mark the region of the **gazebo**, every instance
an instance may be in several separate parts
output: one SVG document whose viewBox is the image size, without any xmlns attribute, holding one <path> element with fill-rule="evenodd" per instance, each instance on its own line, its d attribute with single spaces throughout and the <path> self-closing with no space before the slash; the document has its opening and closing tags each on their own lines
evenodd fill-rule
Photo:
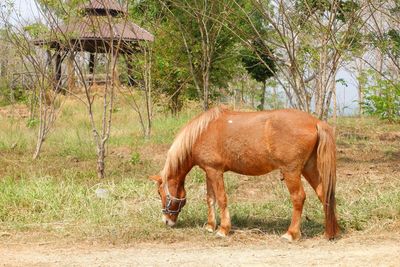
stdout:
<svg viewBox="0 0 400 267">
<path fill-rule="evenodd" d="M 62 68 L 62 63 L 69 53 L 68 76 L 68 86 L 70 90 L 75 84 L 73 63 L 75 52 L 86 52 L 90 53 L 89 62 L 89 73 L 93 76 L 95 65 L 95 54 L 100 53 L 112 53 L 115 61 L 118 54 L 130 55 L 138 51 L 138 47 L 139 41 L 146 41 L 151 42 L 155 39 L 153 35 L 127 19 L 127 9 L 114 0 L 91 0 L 86 4 L 82 5 L 78 8 L 82 16 L 77 16 L 66 21 L 52 29 L 50 37 L 35 40 L 34 44 L 40 46 L 46 46 L 51 49 L 55 50 L 55 68 L 55 90 L 59 90 L 61 84 Z M 131 74 L 132 66 L 131 61 L 127 59 L 127 64 L 128 74 Z M 129 83 L 133 82 L 131 77 Z M 115 53 L 116 49 L 119 52 Z"/>
</svg>

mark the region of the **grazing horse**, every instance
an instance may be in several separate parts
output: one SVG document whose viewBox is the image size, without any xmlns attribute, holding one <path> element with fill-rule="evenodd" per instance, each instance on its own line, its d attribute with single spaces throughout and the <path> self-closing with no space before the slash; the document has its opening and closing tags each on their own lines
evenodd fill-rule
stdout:
<svg viewBox="0 0 400 267">
<path fill-rule="evenodd" d="M 291 223 L 287 231 L 282 237 L 290 241 L 297 240 L 301 237 L 300 228 L 302 210 L 306 195 L 301 180 L 301 174 L 309 182 L 323 204 L 325 215 L 325 234 L 328 239 L 332 239 L 337 235 L 339 230 L 335 213 L 336 155 L 336 150 L 333 131 L 329 125 L 304 112 L 290 109 L 258 112 L 239 112 L 231 111 L 224 107 L 218 107 L 206 111 L 190 121 L 178 134 L 168 152 L 165 166 L 159 175 L 149 177 L 157 182 L 159 195 L 162 201 L 163 221 L 171 227 L 175 224 L 179 213 L 186 202 L 186 194 L 184 186 L 186 174 L 197 164 L 206 174 L 208 214 L 207 230 L 216 231 L 215 203 L 219 205 L 221 216 L 221 224 L 216 235 L 225 236 L 230 232 L 231 224 L 224 184 L 223 175 L 227 170 L 245 175 L 259 176 L 276 169 L 280 169 L 289 192 L 293 206 L 293 210 Z"/>
</svg>

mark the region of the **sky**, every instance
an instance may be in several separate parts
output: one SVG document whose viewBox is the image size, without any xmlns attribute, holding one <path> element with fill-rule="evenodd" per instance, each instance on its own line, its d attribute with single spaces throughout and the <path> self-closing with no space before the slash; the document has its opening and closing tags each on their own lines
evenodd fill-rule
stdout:
<svg viewBox="0 0 400 267">
<path fill-rule="evenodd" d="M 357 101 L 358 97 L 357 86 L 357 82 L 355 78 L 350 71 L 341 68 L 338 72 L 336 79 L 343 79 L 347 85 L 341 83 L 337 83 L 337 96 L 338 110 L 338 114 L 345 115 L 353 115 L 357 111 L 358 107 Z M 39 12 L 34 1 L 35 0 L 15 0 L 15 8 L 16 12 L 13 14 L 13 18 L 20 16 L 25 21 L 33 21 L 35 17 L 38 17 Z"/>
<path fill-rule="evenodd" d="M 24 20 L 33 20 L 39 13 L 39 12 L 34 1 L 35 0 L 15 0 L 15 10 L 17 14 L 21 16 Z"/>
</svg>

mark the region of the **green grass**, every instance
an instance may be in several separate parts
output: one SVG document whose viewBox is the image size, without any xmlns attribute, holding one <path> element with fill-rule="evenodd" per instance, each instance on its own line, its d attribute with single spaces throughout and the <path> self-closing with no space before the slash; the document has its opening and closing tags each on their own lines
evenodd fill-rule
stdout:
<svg viewBox="0 0 400 267">
<path fill-rule="evenodd" d="M 153 126 L 153 136 L 149 139 L 142 138 L 140 126 L 134 113 L 129 107 L 123 105 L 114 115 L 112 135 L 107 146 L 108 152 L 106 165 L 107 179 L 99 181 L 95 173 L 96 156 L 91 133 L 84 107 L 75 101 L 66 101 L 54 128 L 44 144 L 41 158 L 36 161 L 30 160 L 35 144 L 35 127 L 27 128 L 26 119 L 0 117 L 0 216 L 0 230 L 15 232 L 43 231 L 49 234 L 60 234 L 76 238 L 95 238 L 115 243 L 122 242 L 162 240 L 208 240 L 216 238 L 202 229 L 206 221 L 205 184 L 204 173 L 197 167 L 188 175 L 186 183 L 188 202 L 180 216 L 176 229 L 166 228 L 161 222 L 161 207 L 154 183 L 146 179 L 148 175 L 158 173 L 162 168 L 166 151 L 180 127 L 197 114 L 196 110 L 183 111 L 179 117 L 173 117 L 166 114 L 157 114 Z M 355 118 L 342 118 L 338 123 L 338 163 L 337 208 L 341 227 L 346 235 L 356 231 L 393 231 L 400 218 L 400 181 L 397 156 L 400 142 L 383 141 L 378 138 L 381 133 L 400 130 L 400 126 L 389 124 L 370 118 L 359 120 Z M 285 185 L 273 175 L 257 178 L 261 185 L 254 187 L 252 178 L 244 180 L 242 176 L 227 172 L 225 181 L 228 194 L 230 211 L 234 228 L 256 235 L 265 234 L 279 235 L 285 232 L 290 222 L 291 214 L 291 202 Z M 303 217 L 302 232 L 307 237 L 317 236 L 323 232 L 323 215 L 322 206 L 309 186 L 304 182 L 307 194 Z M 106 188 L 110 193 L 107 199 L 97 198 L 95 191 L 99 188 Z M 251 190 L 257 193 L 243 197 L 238 191 Z M 126 154 L 111 153 L 116 149 L 124 149 Z"/>
</svg>

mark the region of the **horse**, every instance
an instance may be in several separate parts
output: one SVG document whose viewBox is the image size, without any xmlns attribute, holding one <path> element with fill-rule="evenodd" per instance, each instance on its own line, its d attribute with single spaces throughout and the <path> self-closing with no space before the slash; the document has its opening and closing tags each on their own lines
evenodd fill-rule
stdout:
<svg viewBox="0 0 400 267">
<path fill-rule="evenodd" d="M 336 148 L 333 130 L 327 123 L 319 120 L 306 112 L 292 109 L 251 112 L 232 111 L 223 106 L 210 109 L 194 118 L 181 129 L 168 151 L 164 167 L 159 175 L 149 176 L 156 181 L 158 192 L 161 198 L 163 222 L 169 226 L 175 225 L 179 214 L 186 203 L 185 178 L 189 171 L 196 165 L 205 171 L 207 192 L 208 216 L 206 229 L 211 232 L 216 231 L 215 202 L 219 207 L 221 220 L 217 235 L 223 237 L 227 236 L 231 229 L 231 223 L 224 183 L 223 173 L 230 171 L 243 175 L 258 176 L 279 168 L 289 192 L 293 208 L 291 222 L 287 232 L 281 237 L 290 242 L 300 239 L 301 235 L 300 229 L 303 206 L 306 196 L 301 180 L 302 174 L 316 193 L 323 206 L 325 217 L 325 237 L 331 240 L 338 235 L 339 229 L 336 216 L 335 190 L 336 184 Z"/>
</svg>

